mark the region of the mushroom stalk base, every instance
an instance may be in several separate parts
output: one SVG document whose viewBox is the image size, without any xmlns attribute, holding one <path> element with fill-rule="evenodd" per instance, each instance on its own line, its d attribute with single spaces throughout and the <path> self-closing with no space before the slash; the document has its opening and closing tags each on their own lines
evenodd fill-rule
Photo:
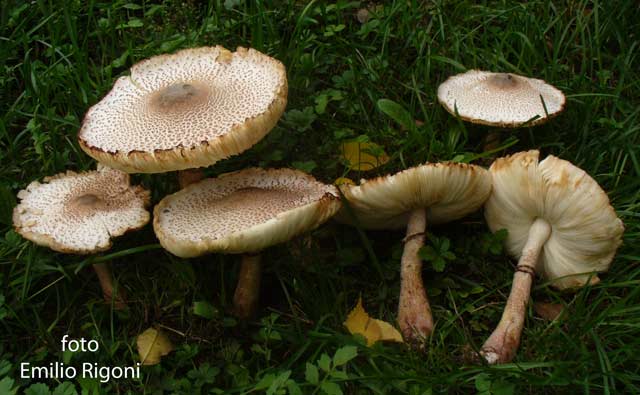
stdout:
<svg viewBox="0 0 640 395">
<path fill-rule="evenodd" d="M 548 239 L 551 233 L 551 227 L 545 220 L 538 218 L 530 228 L 529 236 L 521 255 L 513 280 L 512 288 L 500 322 L 494 331 L 484 344 L 482 348 L 481 353 L 488 363 L 495 364 L 510 362 L 516 354 L 524 324 L 526 313 L 526 308 L 530 297 L 530 293 L 541 249 Z"/>
<path fill-rule="evenodd" d="M 247 319 L 254 315 L 257 307 L 259 296 L 261 276 L 261 259 L 259 254 L 252 255 L 248 254 L 244 254 L 243 256 L 236 288 L 233 301 L 233 311 L 234 315 L 241 319 Z"/>
<path fill-rule="evenodd" d="M 121 310 L 127 307 L 123 295 L 123 290 L 119 289 L 117 295 L 115 293 L 110 265 L 109 263 L 98 263 L 92 265 L 95 271 L 101 286 L 103 295 L 105 302 L 109 304 L 113 303 L 115 310 Z"/>
<path fill-rule="evenodd" d="M 422 262 L 418 254 L 420 248 L 424 245 L 426 225 L 426 209 L 422 208 L 412 211 L 409 217 L 406 233 L 405 244 L 401 262 L 401 286 L 398 313 L 398 321 L 402 335 L 408 342 L 422 344 L 432 331 L 433 327 L 433 321 L 430 307 L 422 279 Z"/>
</svg>

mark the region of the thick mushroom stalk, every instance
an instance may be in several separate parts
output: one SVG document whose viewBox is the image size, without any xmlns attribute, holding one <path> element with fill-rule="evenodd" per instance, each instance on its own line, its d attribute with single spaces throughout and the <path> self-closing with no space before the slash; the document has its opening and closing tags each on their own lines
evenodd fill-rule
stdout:
<svg viewBox="0 0 640 395">
<path fill-rule="evenodd" d="M 111 304 L 113 301 L 114 308 L 117 310 L 122 310 L 126 308 L 126 300 L 123 289 L 119 288 L 116 293 L 114 287 L 111 269 L 109 263 L 98 263 L 92 265 L 95 271 L 102 289 L 103 296 L 106 303 Z"/>
<path fill-rule="evenodd" d="M 477 209 L 486 201 L 491 191 L 491 177 L 488 171 L 478 166 L 465 164 L 446 163 L 427 163 L 390 175 L 369 180 L 358 185 L 342 185 L 341 189 L 349 208 L 337 216 L 339 221 L 360 226 L 365 229 L 399 229 L 406 228 L 405 246 L 401 262 L 401 285 L 398 312 L 398 323 L 405 339 L 420 347 L 424 344 L 424 339 L 431 334 L 433 327 L 431 312 L 421 276 L 422 265 L 418 253 L 424 243 L 427 218 L 430 224 L 440 224 L 460 218 Z"/>
<path fill-rule="evenodd" d="M 398 311 L 398 320 L 403 337 L 411 343 L 423 343 L 433 330 L 433 321 L 430 307 L 422 279 L 422 263 L 418 253 L 420 249 L 424 244 L 426 225 L 426 211 L 423 207 L 412 211 L 409 218 L 406 233 L 405 244 L 401 262 L 401 286 Z"/>
<path fill-rule="evenodd" d="M 233 304 L 233 311 L 234 315 L 243 320 L 250 318 L 256 311 L 258 303 L 261 279 L 261 260 L 259 252 L 258 254 L 243 254 L 237 283 L 234 295 Z"/>
<path fill-rule="evenodd" d="M 507 363 L 512 360 L 518 348 L 526 314 L 526 307 L 528 303 L 532 284 L 537 268 L 538 258 L 542 248 L 551 235 L 551 225 L 542 218 L 537 218 L 530 228 L 529 235 L 520 257 L 514 277 L 510 294 L 500 322 L 489 338 L 485 342 L 482 348 L 481 353 L 489 364 Z"/>
<path fill-rule="evenodd" d="M 519 344 L 532 282 L 536 273 L 547 280 L 557 289 L 570 289 L 594 283 L 593 273 L 607 271 L 621 241 L 624 226 L 611 205 L 605 192 L 585 171 L 564 160 L 551 156 L 539 161 L 539 151 L 532 150 L 497 159 L 490 167 L 493 184 L 493 190 L 485 206 L 485 217 L 492 233 L 504 228 L 509 232 L 504 244 L 509 254 L 519 258 L 518 270 L 515 274 L 511 292 L 500 323 L 484 345 L 481 351 L 489 363 L 507 362 L 512 359 Z"/>
</svg>

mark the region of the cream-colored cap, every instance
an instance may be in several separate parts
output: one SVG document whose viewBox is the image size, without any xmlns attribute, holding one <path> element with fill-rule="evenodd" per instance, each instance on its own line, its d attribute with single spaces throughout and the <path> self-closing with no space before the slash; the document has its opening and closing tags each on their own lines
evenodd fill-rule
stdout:
<svg viewBox="0 0 640 395">
<path fill-rule="evenodd" d="M 22 200 L 13 210 L 13 222 L 16 231 L 24 237 L 39 245 L 43 245 L 60 252 L 82 254 L 88 254 L 109 249 L 111 245 L 111 238 L 119 236 L 128 231 L 142 228 L 150 219 L 149 213 L 145 208 L 149 203 L 149 192 L 138 186 L 129 186 L 129 174 L 103 167 L 98 170 L 82 173 L 68 172 L 45 178 L 42 183 L 34 181 L 18 193 L 18 198 Z"/>
<path fill-rule="evenodd" d="M 220 46 L 181 50 L 174 54 L 157 56 L 138 63 L 131 68 L 130 76 L 119 77 L 110 92 L 87 112 L 78 136 L 81 148 L 95 159 L 109 166 L 131 173 L 154 173 L 208 166 L 220 160 L 245 151 L 260 140 L 273 128 L 284 111 L 287 97 L 287 80 L 284 66 L 278 61 L 253 49 L 239 48 L 233 53 Z"/>
<path fill-rule="evenodd" d="M 528 236 L 530 227 L 538 217 L 547 221 L 551 227 L 551 235 L 543 247 L 538 266 L 543 276 L 552 281 L 551 286 L 561 289 L 583 286 L 593 273 L 607 270 L 621 241 L 624 228 L 622 221 L 618 218 L 606 194 L 588 174 L 569 162 L 550 155 L 540 162 L 537 149 L 497 159 L 490 168 L 493 181 L 493 191 L 485 206 L 485 216 L 491 230 L 508 229 L 506 247 L 510 254 L 519 259 Z"/>
<path fill-rule="evenodd" d="M 456 163 L 429 163 L 407 169 L 391 175 L 368 180 L 358 186 L 346 184 L 339 186 L 359 224 L 367 229 L 398 229 L 406 226 L 411 211 L 423 207 L 427 209 L 427 219 L 429 223 L 443 223 L 460 218 L 482 206 L 491 192 L 491 178 L 487 170 L 475 165 Z M 348 208 L 344 207 L 336 218 L 341 222 L 353 224 Z"/>
<path fill-rule="evenodd" d="M 256 252 L 268 247 L 288 240 L 323 223 L 339 210 L 340 202 L 337 190 L 333 186 L 322 184 L 309 175 L 293 169 L 269 169 L 251 168 L 200 181 L 164 198 L 154 209 L 154 230 L 163 247 L 175 255 L 182 257 L 193 257 L 212 252 L 235 253 Z"/>
<path fill-rule="evenodd" d="M 512 128 L 521 126 L 534 117 L 539 117 L 526 125 L 534 125 L 546 122 L 549 118 L 557 115 L 563 111 L 565 104 L 565 97 L 561 91 L 541 80 L 508 73 L 497 73 L 475 70 L 470 71 L 450 77 L 438 87 L 438 99 L 448 112 L 454 115 L 458 114 L 463 120 L 479 124 Z"/>
</svg>

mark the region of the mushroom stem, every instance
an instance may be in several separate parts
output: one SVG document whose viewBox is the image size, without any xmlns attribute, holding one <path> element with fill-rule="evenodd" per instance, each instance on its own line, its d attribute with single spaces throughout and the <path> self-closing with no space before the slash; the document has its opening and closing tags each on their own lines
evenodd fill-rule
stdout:
<svg viewBox="0 0 640 395">
<path fill-rule="evenodd" d="M 183 170 L 178 171 L 178 180 L 180 188 L 182 189 L 189 185 L 197 182 L 203 179 L 205 175 L 204 176 L 204 171 L 200 168 L 191 169 Z"/>
<path fill-rule="evenodd" d="M 117 294 L 115 293 L 111 269 L 109 263 L 98 263 L 92 265 L 95 271 L 101 286 L 103 295 L 105 302 L 109 304 L 113 302 L 115 310 L 121 310 L 126 307 L 126 303 L 124 299 L 124 293 L 122 289 L 119 289 Z"/>
<path fill-rule="evenodd" d="M 537 218 L 531 227 L 528 238 L 523 250 L 513 279 L 512 288 L 500 322 L 494 331 L 484 344 L 482 348 L 481 353 L 489 364 L 507 363 L 512 360 L 518 348 L 526 314 L 526 307 L 529 301 L 531 288 L 537 266 L 539 253 L 551 234 L 551 227 L 545 219 Z"/>
<path fill-rule="evenodd" d="M 420 248 L 424 245 L 426 225 L 426 209 L 420 208 L 412 211 L 409 217 L 406 233 L 404 250 L 401 261 L 401 285 L 398 314 L 399 325 L 404 338 L 413 343 L 424 343 L 425 338 L 430 334 L 433 328 L 433 321 L 430 307 L 422 279 L 422 262 L 418 254 Z"/>
<path fill-rule="evenodd" d="M 259 295 L 261 276 L 261 269 L 260 254 L 243 254 L 238 280 L 233 301 L 233 313 L 239 318 L 244 320 L 253 316 L 256 310 Z"/>
</svg>

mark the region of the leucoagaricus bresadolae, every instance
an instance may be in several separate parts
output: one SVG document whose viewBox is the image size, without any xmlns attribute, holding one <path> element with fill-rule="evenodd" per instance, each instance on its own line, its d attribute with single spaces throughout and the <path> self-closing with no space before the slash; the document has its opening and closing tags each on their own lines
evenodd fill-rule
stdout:
<svg viewBox="0 0 640 395">
<path fill-rule="evenodd" d="M 217 46 L 181 50 L 173 54 L 156 56 L 132 65 L 129 76 L 120 77 L 110 92 L 98 103 L 89 109 L 83 121 L 78 137 L 81 149 L 100 162 L 130 173 L 157 173 L 177 170 L 181 189 L 203 178 L 204 174 L 201 168 L 245 151 L 262 139 L 275 125 L 286 107 L 288 88 L 285 68 L 282 63 L 256 50 L 239 47 L 235 52 Z"/>
<path fill-rule="evenodd" d="M 490 168 L 493 184 L 493 190 L 485 206 L 485 216 L 491 231 L 507 229 L 506 248 L 509 253 L 519 259 L 511 291 L 500 322 L 480 351 L 489 363 L 504 363 L 512 360 L 519 345 L 533 280 L 536 273 L 547 279 L 553 287 L 560 289 L 571 289 L 600 281 L 594 273 L 607 271 L 621 241 L 624 227 L 610 203 L 607 195 L 587 173 L 569 162 L 550 155 L 539 162 L 539 151 L 532 150 L 497 159 Z"/>
<path fill-rule="evenodd" d="M 149 192 L 138 186 L 130 186 L 128 174 L 110 168 L 102 167 L 97 170 L 82 173 L 68 172 L 45 178 L 42 183 L 35 181 L 18 193 L 19 203 L 13 210 L 13 223 L 17 233 L 37 244 L 48 247 L 55 251 L 73 254 L 91 254 L 107 250 L 112 246 L 111 239 L 132 230 L 140 229 L 151 219 L 146 207 L 149 203 Z M 117 296 L 114 291 L 111 271 L 108 262 L 93 265 L 101 285 L 104 298 L 109 304 L 112 300 L 117 308 L 124 308 L 124 300 L 120 291 Z"/>
<path fill-rule="evenodd" d="M 565 96 L 560 90 L 540 79 L 529 78 L 511 73 L 498 73 L 475 70 L 471 70 L 451 77 L 438 87 L 437 97 L 439 101 L 449 113 L 471 123 L 504 128 L 514 128 L 537 125 L 544 123 L 564 110 L 565 102 Z M 487 135 L 485 150 L 493 149 L 499 139 L 499 133 L 495 131 Z"/>
<path fill-rule="evenodd" d="M 480 208 L 491 192 L 491 178 L 486 169 L 474 165 L 455 163 L 428 163 L 423 165 L 407 169 L 395 174 L 366 181 L 357 186 L 346 184 L 340 186 L 348 206 L 342 209 L 337 218 L 342 222 L 359 225 L 366 229 L 397 229 L 406 228 L 404 251 L 401 260 L 401 287 L 398 312 L 398 320 L 402 334 L 408 341 L 421 343 L 433 330 L 433 319 L 422 279 L 422 263 L 418 253 L 425 240 L 426 224 L 440 224 L 458 219 Z"/>
<path fill-rule="evenodd" d="M 98 103 L 91 107 L 85 116 L 78 137 L 81 148 L 89 155 L 105 165 L 131 173 L 156 173 L 210 166 L 220 160 L 245 151 L 264 137 L 276 124 L 284 110 L 287 98 L 287 82 L 285 68 L 280 62 L 258 51 L 239 47 L 234 53 L 217 46 L 181 50 L 173 54 L 156 56 L 131 66 L 130 75 L 119 78 L 109 93 Z"/>
<path fill-rule="evenodd" d="M 259 291 L 261 266 L 259 252 L 267 247 L 287 241 L 322 224 L 336 213 L 341 205 L 337 190 L 333 186 L 322 184 L 309 175 L 293 169 L 269 169 L 251 168 L 199 181 L 163 199 L 154 209 L 154 230 L 162 246 L 174 255 L 185 258 L 195 257 L 214 252 L 237 254 L 243 254 L 243 262 L 234 297 L 234 313 L 241 318 L 248 318 L 255 312 Z"/>
</svg>

